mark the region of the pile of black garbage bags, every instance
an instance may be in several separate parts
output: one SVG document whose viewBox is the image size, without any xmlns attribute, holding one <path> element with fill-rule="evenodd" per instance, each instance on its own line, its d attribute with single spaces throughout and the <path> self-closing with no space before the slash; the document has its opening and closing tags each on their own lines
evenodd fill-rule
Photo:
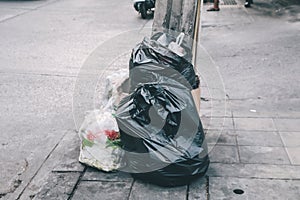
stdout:
<svg viewBox="0 0 300 200">
<path fill-rule="evenodd" d="M 117 109 L 116 117 L 121 136 L 122 148 L 126 151 L 123 160 L 125 164 L 122 170 L 131 173 L 133 177 L 148 182 L 163 186 L 176 186 L 188 184 L 195 179 L 201 177 L 206 173 L 209 163 L 209 159 L 207 153 L 207 146 L 204 140 L 205 137 L 202 125 L 190 90 L 192 90 L 199 87 L 199 80 L 191 63 L 154 39 L 146 38 L 133 49 L 129 65 L 130 65 L 129 80 L 130 94 L 121 101 Z"/>
</svg>

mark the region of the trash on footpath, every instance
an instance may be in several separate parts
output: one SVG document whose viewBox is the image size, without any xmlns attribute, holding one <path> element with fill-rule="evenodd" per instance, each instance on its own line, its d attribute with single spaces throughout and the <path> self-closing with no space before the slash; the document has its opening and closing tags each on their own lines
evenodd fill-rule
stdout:
<svg viewBox="0 0 300 200">
<path fill-rule="evenodd" d="M 81 141 L 81 145 L 79 159 L 80 162 L 107 172 L 119 169 L 123 152 L 121 145 L 119 130 L 116 122 L 115 115 L 116 108 L 128 89 L 128 70 L 123 69 L 109 75 L 105 78 L 105 90 L 102 96 L 100 108 L 89 112 L 86 116 L 84 121 L 79 130 L 79 134 Z"/>
<path fill-rule="evenodd" d="M 199 84 L 198 78 L 196 75 L 192 64 L 183 57 L 178 55 L 170 50 L 167 46 L 161 45 L 161 43 L 147 37 L 133 49 L 132 56 L 129 63 L 129 73 L 130 91 L 132 92 L 139 84 L 144 83 L 149 83 L 157 80 L 157 76 L 160 75 L 171 78 L 178 81 L 180 83 L 186 85 L 186 87 L 193 89 L 198 88 Z M 163 35 L 157 38 L 168 37 Z M 167 38 L 166 41 L 170 41 Z"/>
<path fill-rule="evenodd" d="M 133 177 L 162 186 L 173 186 L 184 185 L 199 177 L 203 176 L 208 168 L 209 162 L 206 143 L 204 143 L 204 134 L 201 122 L 197 112 L 195 104 L 192 97 L 191 90 L 198 87 L 198 82 L 192 65 L 181 56 L 156 41 L 145 38 L 142 43 L 133 50 L 130 62 L 130 72 L 129 76 L 131 93 L 121 101 L 117 110 L 116 116 L 123 148 L 124 149 L 123 168 L 122 170 L 131 172 Z"/>
<path fill-rule="evenodd" d="M 111 171 L 116 170 L 120 167 L 120 160 L 122 156 L 122 150 L 120 147 L 120 136 L 118 128 L 112 112 L 107 110 L 94 110 L 89 113 L 86 117 L 79 131 L 79 133 L 81 140 L 81 144 L 79 160 L 80 162 L 96 168 L 107 172 Z"/>
<path fill-rule="evenodd" d="M 168 49 L 169 49 L 173 52 L 181 57 L 182 57 L 186 54 L 185 49 L 181 47 L 184 37 L 184 33 L 180 33 L 176 40 L 176 42 L 172 42 L 168 45 Z"/>
<path fill-rule="evenodd" d="M 202 176 L 206 173 L 209 163 L 203 129 L 192 95 L 191 91 L 199 86 L 199 80 L 194 71 L 193 65 L 186 60 L 184 50 L 181 46 L 182 34 L 175 41 L 164 33 L 153 39 L 146 38 L 133 49 L 129 65 L 129 73 L 116 72 L 107 77 L 105 90 L 102 101 L 102 105 L 99 110 L 95 110 L 89 113 L 81 127 L 79 133 L 82 142 L 79 160 L 81 162 L 104 171 L 110 171 L 119 170 L 132 173 L 132 177 L 163 186 L 175 186 L 188 184 L 193 180 Z"/>
</svg>

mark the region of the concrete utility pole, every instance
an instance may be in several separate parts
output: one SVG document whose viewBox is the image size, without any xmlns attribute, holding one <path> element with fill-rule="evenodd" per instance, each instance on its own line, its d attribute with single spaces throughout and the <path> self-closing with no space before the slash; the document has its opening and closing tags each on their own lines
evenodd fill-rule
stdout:
<svg viewBox="0 0 300 200">
<path fill-rule="evenodd" d="M 202 3 L 202 0 L 156 0 L 154 19 L 152 29 L 152 35 L 161 32 L 177 37 L 179 33 L 183 32 L 185 35 L 183 43 L 185 49 L 187 53 L 186 58 L 189 61 L 194 65 L 195 72 L 197 73 L 196 67 L 196 59 L 197 45 L 200 26 L 200 15 Z M 199 88 L 192 91 L 195 103 L 197 107 L 198 113 L 200 112 L 200 88 Z"/>
</svg>

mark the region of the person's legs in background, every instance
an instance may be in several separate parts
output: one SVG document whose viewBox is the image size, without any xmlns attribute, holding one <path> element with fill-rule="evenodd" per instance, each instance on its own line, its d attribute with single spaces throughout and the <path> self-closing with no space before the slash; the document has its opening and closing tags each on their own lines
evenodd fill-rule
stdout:
<svg viewBox="0 0 300 200">
<path fill-rule="evenodd" d="M 219 0 L 214 0 L 214 4 L 213 7 L 212 7 L 206 10 L 209 11 L 219 11 L 220 10 L 219 7 Z"/>
</svg>

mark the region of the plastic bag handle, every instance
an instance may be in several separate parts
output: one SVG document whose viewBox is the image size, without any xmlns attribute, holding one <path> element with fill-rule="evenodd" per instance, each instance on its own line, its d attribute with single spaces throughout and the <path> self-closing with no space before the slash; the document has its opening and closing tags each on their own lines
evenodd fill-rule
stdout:
<svg viewBox="0 0 300 200">
<path fill-rule="evenodd" d="M 176 40 L 176 44 L 180 46 L 181 46 L 182 43 L 185 35 L 182 31 L 178 36 Z"/>
</svg>

